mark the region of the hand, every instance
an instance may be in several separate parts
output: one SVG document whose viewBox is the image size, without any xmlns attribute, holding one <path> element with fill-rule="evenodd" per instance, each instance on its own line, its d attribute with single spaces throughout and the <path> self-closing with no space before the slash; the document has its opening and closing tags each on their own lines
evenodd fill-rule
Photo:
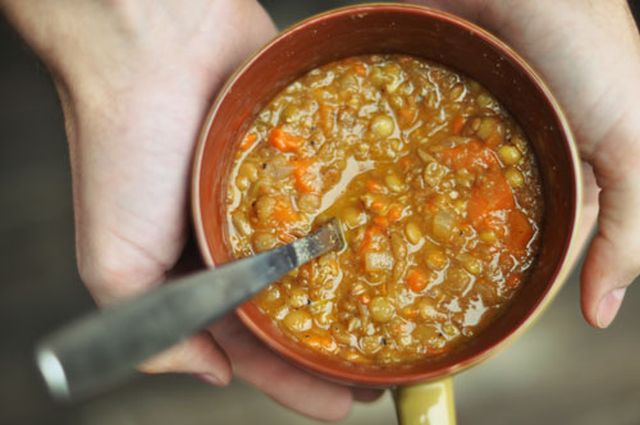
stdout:
<svg viewBox="0 0 640 425">
<path fill-rule="evenodd" d="M 187 208 L 190 166 L 194 144 L 207 109 L 224 78 L 245 57 L 276 33 L 272 23 L 256 0 L 192 0 L 186 4 L 178 0 L 124 2 L 69 0 L 50 2 L 35 0 L 0 0 L 0 5 L 13 23 L 53 72 L 63 105 L 70 148 L 73 176 L 78 265 L 83 280 L 99 304 L 112 303 L 160 284 L 179 258 L 187 236 L 188 222 Z M 318 379 L 289 365 L 267 349 L 245 330 L 233 315 L 222 322 L 146 363 L 141 369 L 151 373 L 172 372 L 191 373 L 215 385 L 225 385 L 231 380 L 231 370 L 280 402 L 300 412 L 321 419 L 337 419 L 347 414 L 354 396 L 350 389 Z M 358 391 L 355 397 L 363 400 L 375 398 L 379 392 Z"/>
<path fill-rule="evenodd" d="M 458 1 L 436 0 L 421 0 L 421 4 L 437 7 L 462 16 L 483 26 L 510 44 L 541 72 L 564 108 L 575 132 L 582 159 L 589 165 L 585 167 L 585 213 L 580 240 L 585 243 L 597 215 L 598 223 L 596 236 L 591 242 L 581 275 L 582 297 L 582 310 L 587 321 L 594 326 L 605 328 L 614 320 L 627 288 L 640 271 L 640 171 L 640 36 L 625 0 L 592 1 L 584 0 L 462 0 Z"/>
</svg>

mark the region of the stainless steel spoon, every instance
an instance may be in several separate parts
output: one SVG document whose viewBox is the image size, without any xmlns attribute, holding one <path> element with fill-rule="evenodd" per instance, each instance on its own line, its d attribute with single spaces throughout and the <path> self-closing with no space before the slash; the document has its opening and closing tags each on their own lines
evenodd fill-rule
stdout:
<svg viewBox="0 0 640 425">
<path fill-rule="evenodd" d="M 134 374 L 137 366 L 145 360 L 195 333 L 223 316 L 263 288 L 297 267 L 332 250 L 341 250 L 345 245 L 338 220 L 333 218 L 312 234 L 281 247 L 209 270 L 197 273 L 167 284 L 123 303 L 91 314 L 61 329 L 42 340 L 36 350 L 36 361 L 52 396 L 60 400 L 77 400 L 93 395 L 122 381 Z"/>
</svg>

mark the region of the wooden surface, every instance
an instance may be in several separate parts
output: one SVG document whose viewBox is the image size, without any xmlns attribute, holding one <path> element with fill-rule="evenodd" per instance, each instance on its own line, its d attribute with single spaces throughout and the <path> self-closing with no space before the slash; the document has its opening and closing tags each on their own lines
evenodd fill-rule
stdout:
<svg viewBox="0 0 640 425">
<path fill-rule="evenodd" d="M 0 24 L 0 425 L 31 424 L 111 425 L 142 424 L 156 425 L 243 424 L 315 424 L 280 407 L 258 392 L 237 381 L 226 389 L 214 389 L 186 377 L 174 376 L 142 378 L 104 397 L 75 406 L 57 406 L 48 400 L 31 361 L 33 345 L 37 338 L 71 318 L 91 309 L 93 304 L 79 281 L 75 267 L 69 167 L 61 114 L 52 85 L 45 70 L 8 27 Z M 539 323 L 514 345 L 492 360 L 456 378 L 459 424 L 519 424 L 640 425 L 640 284 L 629 291 L 619 317 L 610 330 L 600 331 L 589 328 L 580 316 L 577 279 L 575 274 Z M 281 26 L 318 11 L 346 3 L 339 1 L 270 0 L 264 2 Z M 386 396 L 376 404 L 357 407 L 345 424 L 392 424 L 394 419 L 390 398 Z"/>
</svg>

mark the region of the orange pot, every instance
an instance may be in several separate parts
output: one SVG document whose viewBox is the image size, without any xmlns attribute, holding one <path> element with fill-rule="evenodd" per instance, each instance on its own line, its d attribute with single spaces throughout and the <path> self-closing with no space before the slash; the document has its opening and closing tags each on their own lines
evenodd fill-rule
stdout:
<svg viewBox="0 0 640 425">
<path fill-rule="evenodd" d="M 238 308 L 238 314 L 246 326 L 269 347 L 293 363 L 330 380 L 352 385 L 395 389 L 399 421 L 404 424 L 450 424 L 455 422 L 451 376 L 488 358 L 523 332 L 534 320 L 555 295 L 570 271 L 581 204 L 581 185 L 579 161 L 571 131 L 562 110 L 540 77 L 519 55 L 498 39 L 484 30 L 458 17 L 422 7 L 393 4 L 374 4 L 337 9 L 308 19 L 286 30 L 246 62 L 228 81 L 210 110 L 198 144 L 193 166 L 192 206 L 198 242 L 206 263 L 211 267 L 232 260 L 228 238 L 225 199 L 228 178 L 235 152 L 244 134 L 262 108 L 283 88 L 308 71 L 320 65 L 349 56 L 376 53 L 403 53 L 438 62 L 467 75 L 484 85 L 508 110 L 525 131 L 537 157 L 543 183 L 545 210 L 541 234 L 541 249 L 528 283 L 518 291 L 506 312 L 474 339 L 445 356 L 414 365 L 383 368 L 353 364 L 312 351 L 290 340 L 251 302 Z"/>
</svg>

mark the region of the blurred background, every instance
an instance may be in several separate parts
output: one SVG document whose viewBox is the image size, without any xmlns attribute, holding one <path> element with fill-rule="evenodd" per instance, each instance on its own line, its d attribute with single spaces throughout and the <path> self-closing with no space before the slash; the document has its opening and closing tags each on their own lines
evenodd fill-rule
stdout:
<svg viewBox="0 0 640 425">
<path fill-rule="evenodd" d="M 107 425 L 152 424 L 202 425 L 207 424 L 313 424 L 318 423 L 289 412 L 242 382 L 234 381 L 229 388 L 215 389 L 187 377 L 173 376 L 145 376 L 100 398 L 73 406 L 59 406 L 49 400 L 32 362 L 33 345 L 38 338 L 70 319 L 93 308 L 93 303 L 80 282 L 75 265 L 70 173 L 62 116 L 52 83 L 45 69 L 11 29 L 0 19 L 0 425 L 33 424 Z M 608 331 L 600 331 L 587 327 L 580 314 L 578 276 L 574 273 L 557 299 L 538 323 L 522 338 L 498 356 L 456 378 L 458 418 L 461 424 L 500 424 L 640 425 L 640 283 L 629 292 L 618 318 Z M 263 0 L 264 4 L 281 28 L 314 13 L 355 2 L 331 0 Z M 376 403 L 356 406 L 344 424 L 393 424 L 395 419 L 390 396 L 386 395 Z M 639 1 L 633 3 L 637 17 Z"/>
</svg>

